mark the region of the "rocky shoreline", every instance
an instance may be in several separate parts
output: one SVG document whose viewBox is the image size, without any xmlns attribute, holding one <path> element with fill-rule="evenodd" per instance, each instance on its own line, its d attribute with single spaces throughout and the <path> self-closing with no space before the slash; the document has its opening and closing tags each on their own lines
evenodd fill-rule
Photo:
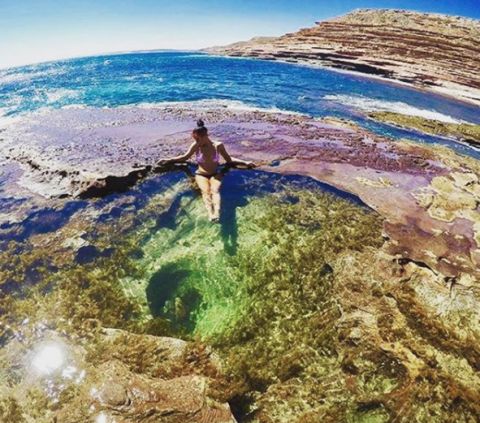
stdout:
<svg viewBox="0 0 480 423">
<path fill-rule="evenodd" d="M 0 393 L 0 416 L 19 416 L 14 411 L 31 403 L 31 397 L 18 394 L 25 386 L 9 375 L 22 365 L 11 357 L 19 357 L 52 331 L 53 341 L 72 345 L 71 357 L 89 353 L 75 364 L 88 375 L 79 387 L 69 381 L 58 403 L 45 404 L 37 392 L 31 410 L 59 421 L 81 421 L 96 416 L 128 422 L 234 421 L 229 403 L 237 416 L 254 416 L 259 421 L 317 421 L 324 418 L 351 419 L 369 418 L 384 422 L 392 418 L 418 419 L 426 413 L 431 417 L 441 403 L 447 419 L 478 418 L 479 302 L 478 290 L 480 254 L 480 167 L 477 161 L 443 147 L 389 139 L 337 118 L 317 119 L 302 115 L 191 104 L 142 108 L 71 108 L 31 113 L 3 129 L 0 149 L 2 178 L 1 193 L 7 204 L 1 217 L 0 235 L 32 219 L 32 213 L 45 213 L 45 221 L 20 250 L 22 235 L 5 244 L 0 272 L 5 291 L 30 287 L 33 293 L 0 296 L 0 305 L 9 319 L 0 328 L 5 344 L 0 353 L 10 385 Z M 172 186 L 147 188 L 159 193 L 139 207 L 133 191 L 103 204 L 104 195 L 148 183 L 170 169 L 157 166 L 157 160 L 184 152 L 191 141 L 191 125 L 201 113 L 213 138 L 223 141 L 232 155 L 257 162 L 256 185 L 274 175 L 305 175 L 359 197 L 375 213 L 330 197 L 294 190 L 283 193 L 291 202 L 259 199 L 257 203 L 235 198 L 230 223 L 241 225 L 241 237 L 225 248 L 216 227 L 199 219 L 201 204 L 188 198 L 188 180 Z M 210 346 L 165 337 L 189 337 L 185 329 L 174 331 L 176 319 L 187 319 L 200 294 L 224 280 L 235 300 L 214 296 L 211 314 L 230 324 L 221 332 L 215 324 Z M 186 283 L 193 283 L 159 303 L 169 312 L 145 318 L 154 294 L 169 292 L 157 283 Z M 244 300 L 246 309 L 230 322 L 219 310 L 233 311 Z M 70 209 L 62 227 L 55 230 L 59 218 L 55 209 Z M 212 262 L 190 260 L 203 251 Z M 294 256 L 290 246 L 302 242 Z M 224 257 L 238 248 L 238 255 Z M 80 209 L 90 203 L 94 210 Z"/>
<path fill-rule="evenodd" d="M 222 139 L 233 154 L 255 161 L 261 170 L 306 175 L 358 196 L 386 219 L 385 232 L 393 252 L 411 260 L 421 262 L 449 277 L 457 277 L 464 272 L 478 278 L 480 259 L 480 232 L 478 206 L 480 185 L 478 163 L 443 148 L 403 142 L 399 143 L 376 135 L 349 123 L 331 119 L 324 121 L 300 115 L 286 115 L 256 111 L 240 111 L 214 108 L 201 109 L 211 129 L 212 136 Z M 151 109 L 124 108 L 120 109 L 65 109 L 32 115 L 24 122 L 17 122 L 11 132 L 5 129 L 2 150 L 7 160 L 21 166 L 25 170 L 14 185 L 27 187 L 44 197 L 70 197 L 87 198 L 127 189 L 150 173 L 163 170 L 155 165 L 158 160 L 181 153 L 189 144 L 191 122 L 199 112 L 194 108 L 165 106 Z M 77 140 L 76 145 L 71 144 L 70 139 Z M 29 142 L 19 143 L 20 137 Z M 28 138 L 33 132 L 35 139 Z"/>
<path fill-rule="evenodd" d="M 464 123 L 450 123 L 442 122 L 437 120 L 391 112 L 372 112 L 367 115 L 374 120 L 396 126 L 402 128 L 418 130 L 423 133 L 451 138 L 470 145 L 477 148 L 480 144 L 480 125 Z"/>
<path fill-rule="evenodd" d="M 475 20 L 445 15 L 413 12 L 401 10 L 380 10 L 360 9 L 343 16 L 318 23 L 313 27 L 304 29 L 278 37 L 257 37 L 250 40 L 229 45 L 206 48 L 205 53 L 238 57 L 248 57 L 327 67 L 349 71 L 399 82 L 480 105 L 480 70 L 477 58 L 480 39 L 480 22 Z"/>
</svg>

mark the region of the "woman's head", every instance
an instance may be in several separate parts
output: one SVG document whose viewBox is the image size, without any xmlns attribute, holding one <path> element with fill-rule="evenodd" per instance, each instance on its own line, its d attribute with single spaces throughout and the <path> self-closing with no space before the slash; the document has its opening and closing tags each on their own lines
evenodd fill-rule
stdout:
<svg viewBox="0 0 480 423">
<path fill-rule="evenodd" d="M 197 122 L 197 126 L 192 132 L 193 138 L 196 140 L 198 140 L 204 137 L 208 134 L 208 131 L 204 124 L 203 120 L 202 119 L 198 119 Z"/>
</svg>

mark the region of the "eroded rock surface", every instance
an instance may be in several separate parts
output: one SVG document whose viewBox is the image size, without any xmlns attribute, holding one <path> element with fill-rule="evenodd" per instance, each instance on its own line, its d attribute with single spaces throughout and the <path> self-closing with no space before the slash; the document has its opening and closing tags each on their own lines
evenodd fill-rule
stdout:
<svg viewBox="0 0 480 423">
<path fill-rule="evenodd" d="M 402 142 L 396 142 L 343 122 L 332 120 L 321 121 L 307 116 L 220 108 L 201 104 L 194 106 L 169 106 L 147 109 L 131 108 L 109 109 L 67 109 L 33 114 L 4 131 L 2 149 L 6 162 L 21 166 L 24 173 L 12 178 L 3 191 L 14 196 L 19 186 L 45 196 L 85 197 L 103 195 L 112 191 L 125 189 L 153 171 L 162 171 L 155 164 L 159 159 L 176 155 L 185 151 L 190 143 L 192 121 L 201 114 L 208 123 L 212 136 L 225 142 L 231 154 L 256 162 L 261 170 L 307 175 L 359 196 L 364 202 L 385 217 L 385 233 L 390 239 L 391 252 L 421 262 L 449 277 L 467 273 L 479 278 L 480 251 L 478 241 L 478 199 L 476 182 L 437 194 L 431 208 L 424 194 L 440 181 L 464 177 L 478 178 L 480 168 L 475 160 L 460 156 L 445 148 Z M 451 218 L 447 219 L 441 213 L 447 213 Z M 458 212 L 448 211 L 453 206 Z"/>
<path fill-rule="evenodd" d="M 354 71 L 400 81 L 450 95 L 479 104 L 480 100 L 480 70 L 477 58 L 480 39 L 480 23 L 476 20 L 452 16 L 396 10 L 373 10 L 366 9 L 354 11 L 344 16 L 317 23 L 315 27 L 307 28 L 275 38 L 258 37 L 246 42 L 242 42 L 222 47 L 206 48 L 207 52 L 232 56 L 242 56 L 326 66 Z"/>
</svg>

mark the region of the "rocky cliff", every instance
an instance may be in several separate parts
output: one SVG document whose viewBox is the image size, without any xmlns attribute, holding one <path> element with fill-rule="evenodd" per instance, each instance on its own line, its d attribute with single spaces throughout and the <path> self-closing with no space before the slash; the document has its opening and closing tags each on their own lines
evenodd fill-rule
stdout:
<svg viewBox="0 0 480 423">
<path fill-rule="evenodd" d="M 231 56 L 241 56 L 325 66 L 378 76 L 410 84 L 479 104 L 480 100 L 480 63 L 477 59 L 480 49 L 480 21 L 452 16 L 396 10 L 375 10 L 365 9 L 354 11 L 344 16 L 316 23 L 314 27 L 304 29 L 275 38 L 257 37 L 247 42 L 235 43 L 227 46 L 204 49 L 206 52 Z"/>
</svg>

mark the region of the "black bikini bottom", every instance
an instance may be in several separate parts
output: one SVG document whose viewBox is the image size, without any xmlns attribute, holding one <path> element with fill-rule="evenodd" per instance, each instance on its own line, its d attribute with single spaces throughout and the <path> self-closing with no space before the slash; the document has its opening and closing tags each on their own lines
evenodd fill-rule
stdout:
<svg viewBox="0 0 480 423">
<path fill-rule="evenodd" d="M 228 170 L 228 169 L 223 167 L 219 167 L 214 173 L 203 173 L 196 171 L 195 174 L 196 175 L 202 176 L 208 178 L 219 175 L 219 176 L 223 176 Z"/>
<path fill-rule="evenodd" d="M 219 175 L 223 176 L 224 175 L 220 172 L 215 172 L 217 173 L 207 174 L 199 173 L 195 173 L 195 175 L 202 176 L 208 178 L 210 178 L 214 176 Z"/>
</svg>

